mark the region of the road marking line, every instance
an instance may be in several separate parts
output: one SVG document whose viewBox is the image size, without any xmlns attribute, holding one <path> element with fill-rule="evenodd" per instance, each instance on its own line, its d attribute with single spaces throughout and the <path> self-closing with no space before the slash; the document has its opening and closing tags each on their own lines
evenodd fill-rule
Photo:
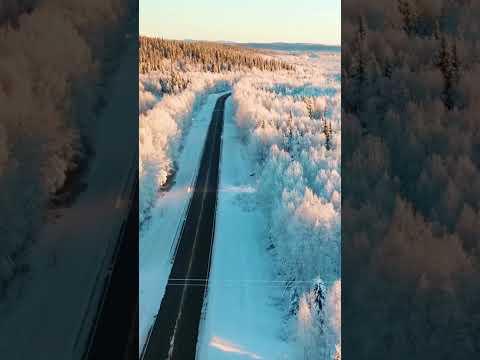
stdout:
<svg viewBox="0 0 480 360">
<path fill-rule="evenodd" d="M 208 161 L 208 166 L 206 174 L 206 178 L 204 182 L 205 186 L 202 192 L 200 212 L 199 213 L 198 220 L 196 226 L 194 239 L 192 247 L 192 250 L 187 271 L 187 278 L 191 273 L 195 250 L 197 246 L 198 237 L 204 214 L 204 210 L 205 200 L 207 196 L 210 183 L 213 155 L 215 151 L 216 142 L 214 138 L 210 151 L 210 155 Z M 175 340 L 175 334 L 182 314 L 185 301 L 185 294 L 188 287 L 185 283 L 183 286 L 179 310 L 175 323 L 174 332 L 171 338 L 170 347 L 168 353 L 168 359 L 170 359 L 173 353 Z M 218 128 L 218 122 L 213 123 L 213 134 L 216 135 Z M 207 132 L 207 140 L 209 135 Z"/>
</svg>

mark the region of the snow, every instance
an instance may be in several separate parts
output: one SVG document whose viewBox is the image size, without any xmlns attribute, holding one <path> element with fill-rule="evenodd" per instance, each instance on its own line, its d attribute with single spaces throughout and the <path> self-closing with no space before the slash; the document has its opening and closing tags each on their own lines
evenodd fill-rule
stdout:
<svg viewBox="0 0 480 360">
<path fill-rule="evenodd" d="M 250 176 L 255 166 L 241 140 L 241 133 L 234 120 L 232 99 L 228 98 L 226 103 L 218 199 L 214 241 L 210 274 L 204 311 L 205 317 L 200 326 L 200 333 L 197 347 L 198 359 L 278 359 L 287 358 L 291 351 L 289 344 L 281 340 L 282 310 L 273 304 L 273 299 L 282 295 L 281 283 L 276 283 L 272 275 L 272 264 L 262 244 L 262 239 L 267 231 L 267 223 L 261 208 L 257 207 L 256 192 L 257 185 L 254 177 Z"/>
<path fill-rule="evenodd" d="M 175 249 L 182 223 L 186 215 L 189 201 L 195 184 L 195 180 L 209 125 L 214 107 L 217 100 L 223 93 L 206 94 L 196 110 L 190 117 L 191 127 L 183 134 L 182 149 L 179 153 L 178 163 L 181 164 L 175 174 L 172 187 L 155 198 L 154 204 L 150 211 L 151 220 L 146 223 L 140 233 L 139 276 L 139 321 L 140 325 L 139 334 L 139 352 L 143 348 L 150 329 L 153 324 L 161 303 L 171 268 Z"/>
<path fill-rule="evenodd" d="M 131 99 L 137 96 L 135 88 L 122 86 L 135 83 L 135 75 L 130 69 L 138 67 L 131 52 L 135 52 L 136 42 L 131 42 L 128 53 L 119 59 L 120 65 L 112 79 L 109 101 L 98 119 L 95 140 L 95 156 L 87 179 L 88 187 L 85 192 L 81 193 L 72 207 L 51 212 L 52 219 L 43 227 L 27 256 L 26 263 L 32 264 L 30 270 L 14 279 L 9 289 L 8 298 L 0 304 L 0 354 L 7 359 L 35 359 L 42 360 L 81 359 L 97 308 L 98 302 L 122 223 L 128 215 L 128 201 L 136 168 L 137 138 L 132 130 L 132 121 L 137 115 L 137 108 L 130 106 Z M 111 128 L 116 129 L 113 137 Z"/>
</svg>

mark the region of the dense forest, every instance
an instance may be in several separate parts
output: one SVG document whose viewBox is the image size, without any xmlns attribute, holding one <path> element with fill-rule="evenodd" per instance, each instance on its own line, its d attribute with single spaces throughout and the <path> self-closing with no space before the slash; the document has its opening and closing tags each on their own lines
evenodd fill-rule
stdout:
<svg viewBox="0 0 480 360">
<path fill-rule="evenodd" d="M 4 293 L 7 283 L 24 267 L 20 255 L 27 250 L 36 237 L 49 206 L 65 183 L 69 173 L 76 171 L 87 156 L 87 147 L 96 122 L 95 107 L 103 89 L 104 72 L 114 64 L 110 59 L 123 35 L 118 32 L 124 22 L 129 0 L 88 0 L 79 2 L 75 0 L 20 0 L 1 0 L 0 8 L 0 190 L 0 228 L 0 299 Z"/>
<path fill-rule="evenodd" d="M 232 71 L 244 69 L 252 69 L 256 68 L 260 70 L 272 71 L 283 70 L 294 70 L 292 65 L 282 61 L 271 59 L 254 50 L 237 46 L 227 45 L 210 42 L 189 42 L 147 37 L 140 37 L 139 66 L 140 73 L 147 73 L 152 71 L 169 70 L 173 61 L 182 68 L 189 64 L 194 64 L 200 67 L 201 70 L 215 73 L 227 71 Z"/>
<path fill-rule="evenodd" d="M 344 325 L 341 335 L 349 340 L 343 351 L 345 358 L 368 359 L 474 359 L 480 352 L 480 284 L 478 280 L 480 269 L 480 126 L 478 119 L 478 76 L 480 71 L 478 37 L 479 2 L 459 0 L 397 0 L 384 5 L 374 0 L 357 1 L 349 0 L 344 3 L 342 15 L 342 134 L 342 276 L 347 286 L 342 289 L 343 305 L 342 318 Z"/>
</svg>

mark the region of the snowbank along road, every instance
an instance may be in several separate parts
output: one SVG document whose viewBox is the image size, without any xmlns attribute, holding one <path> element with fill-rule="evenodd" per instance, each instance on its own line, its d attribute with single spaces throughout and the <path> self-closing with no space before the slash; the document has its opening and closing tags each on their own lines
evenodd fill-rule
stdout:
<svg viewBox="0 0 480 360">
<path fill-rule="evenodd" d="M 198 331 L 205 290 L 205 286 L 196 286 L 195 279 L 207 279 L 209 275 L 211 251 L 214 237 L 215 217 L 217 199 L 218 177 L 225 101 L 230 94 L 225 94 L 218 99 L 213 114 L 203 152 L 194 190 L 178 243 L 174 262 L 164 296 L 152 330 L 147 340 L 142 356 L 144 360 L 163 359 L 195 359 Z"/>
</svg>

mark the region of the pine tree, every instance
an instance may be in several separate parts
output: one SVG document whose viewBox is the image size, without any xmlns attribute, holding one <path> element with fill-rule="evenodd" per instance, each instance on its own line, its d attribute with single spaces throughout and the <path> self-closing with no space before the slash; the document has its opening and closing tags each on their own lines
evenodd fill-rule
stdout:
<svg viewBox="0 0 480 360">
<path fill-rule="evenodd" d="M 313 101 L 312 98 L 308 97 L 303 97 L 303 100 L 306 105 L 308 114 L 310 119 L 314 119 L 313 105 Z"/>
<path fill-rule="evenodd" d="M 449 50 L 447 40 L 443 34 L 441 38 L 440 47 L 438 65 L 442 74 L 444 80 L 443 99 L 444 103 L 448 110 L 452 110 L 454 106 L 453 92 L 454 74 L 453 66 L 452 55 Z"/>
<path fill-rule="evenodd" d="M 326 118 L 324 121 L 323 128 L 323 132 L 326 138 L 326 149 L 329 150 L 331 149 L 331 140 L 332 132 L 331 123 L 327 123 Z"/>
<path fill-rule="evenodd" d="M 289 154 L 292 150 L 293 138 L 293 115 L 292 111 L 290 111 L 289 118 L 287 123 L 286 138 L 286 149 Z"/>
<path fill-rule="evenodd" d="M 409 35 L 413 35 L 417 33 L 418 27 L 418 15 L 414 6 L 409 0 L 398 0 L 398 9 L 403 18 L 403 28 L 405 32 Z"/>
<path fill-rule="evenodd" d="M 360 17 L 359 20 L 356 43 L 356 54 L 357 66 L 355 70 L 355 74 L 358 81 L 361 86 L 366 80 L 366 66 L 365 45 L 367 33 L 364 17 Z"/>
<path fill-rule="evenodd" d="M 387 58 L 385 62 L 384 76 L 388 78 L 391 78 L 393 73 L 393 66 L 390 59 Z"/>
<path fill-rule="evenodd" d="M 365 41 L 367 33 L 366 29 L 365 20 L 363 16 L 360 16 L 359 19 L 359 28 L 358 33 L 359 39 L 361 42 Z"/>
<path fill-rule="evenodd" d="M 461 66 L 460 61 L 458 57 L 458 53 L 456 41 L 454 41 L 452 47 L 451 65 L 452 75 L 452 79 L 454 84 L 458 84 L 459 80 L 460 80 Z"/>
<path fill-rule="evenodd" d="M 434 34 L 434 38 L 437 40 L 440 40 L 441 36 L 440 25 L 438 19 L 435 22 Z"/>
</svg>

